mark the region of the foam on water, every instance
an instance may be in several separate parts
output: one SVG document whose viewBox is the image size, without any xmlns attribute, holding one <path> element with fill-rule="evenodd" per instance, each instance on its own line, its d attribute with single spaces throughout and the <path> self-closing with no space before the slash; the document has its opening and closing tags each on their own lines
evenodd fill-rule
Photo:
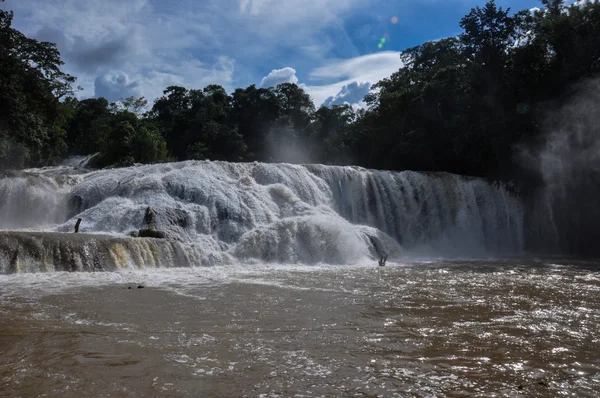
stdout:
<svg viewBox="0 0 600 398">
<path fill-rule="evenodd" d="M 1 287 L 39 279 L 50 287 L 55 283 L 70 287 L 46 292 L 46 296 L 27 300 L 27 294 L 38 289 L 21 285 L 22 291 L 11 298 L 5 289 L 0 289 L 0 313 L 8 307 L 18 313 L 4 323 L 10 348 L 3 357 L 6 392 L 24 396 L 37 395 L 47 391 L 73 396 L 106 394 L 134 396 L 169 395 L 194 396 L 400 396 L 446 396 L 453 393 L 477 396 L 557 396 L 594 396 L 599 387 L 597 356 L 599 315 L 597 273 L 573 265 L 571 260 L 551 260 L 566 265 L 559 270 L 521 259 L 519 263 L 495 262 L 453 262 L 384 267 L 340 266 L 302 266 L 276 265 L 166 269 L 162 271 L 128 270 L 106 273 L 61 273 L 0 276 Z M 141 283 L 151 289 L 127 290 L 134 283 Z"/>
<path fill-rule="evenodd" d="M 81 173 L 81 167 L 71 165 L 27 171 L 26 175 L 8 175 L 0 180 L 0 191 L 5 193 L 0 201 L 0 230 L 26 229 L 71 232 L 77 218 L 82 218 L 81 233 L 109 234 L 124 237 L 145 227 L 144 215 L 149 206 L 155 213 L 155 228 L 165 233 L 168 239 L 192 247 L 202 260 L 195 264 L 172 264 L 178 266 L 268 262 L 314 264 L 352 264 L 365 259 L 377 259 L 382 251 L 392 258 L 436 258 L 444 256 L 479 257 L 520 253 L 523 249 L 523 204 L 501 187 L 493 186 L 482 180 L 441 173 L 389 172 L 368 170 L 356 167 L 251 163 L 203 162 L 188 161 Z"/>
</svg>

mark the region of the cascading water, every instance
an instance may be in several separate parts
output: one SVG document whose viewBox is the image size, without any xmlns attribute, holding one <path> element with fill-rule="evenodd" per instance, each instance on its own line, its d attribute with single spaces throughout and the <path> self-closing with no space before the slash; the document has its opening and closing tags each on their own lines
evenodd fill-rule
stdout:
<svg viewBox="0 0 600 398">
<path fill-rule="evenodd" d="M 47 228 L 65 221 L 68 211 L 68 199 L 72 181 L 67 177 L 52 177 L 34 173 L 14 172 L 5 175 L 0 181 L 0 230 L 31 228 Z"/>
<path fill-rule="evenodd" d="M 502 187 L 494 187 L 482 180 L 443 173 L 390 172 L 333 166 L 189 161 L 178 163 L 142 166 L 82 173 L 80 169 L 66 174 L 63 165 L 57 174 L 46 168 L 42 175 L 32 170 L 26 175 L 8 175 L 0 180 L 0 190 L 5 194 L 0 201 L 0 230 L 29 229 L 58 232 L 72 232 L 77 217 L 83 219 L 78 240 L 93 232 L 95 243 L 102 239 L 96 234 L 104 234 L 107 239 L 122 239 L 118 252 L 154 252 L 164 250 L 157 239 L 126 238 L 145 227 L 145 212 L 149 206 L 155 215 L 154 227 L 166 236 L 166 242 L 188 248 L 193 256 L 155 256 L 151 263 L 166 267 L 165 261 L 181 262 L 169 266 L 213 265 L 240 262 L 256 262 L 352 264 L 363 259 L 378 257 L 381 249 L 393 257 L 429 256 L 475 256 L 519 253 L 523 248 L 523 205 Z M 94 269 L 94 245 L 88 244 L 87 252 L 79 255 L 81 266 L 70 266 L 75 269 Z M 40 270 L 65 269 L 63 264 L 47 264 L 61 260 L 59 255 L 41 256 L 37 254 Z M 58 235 L 63 243 L 54 245 L 54 252 L 74 249 L 64 242 L 65 234 L 46 234 L 46 244 Z M 16 272 L 12 255 L 5 255 L 0 272 Z M 22 259 L 27 258 L 30 245 L 24 245 L 18 255 Z M 105 245 L 100 251 L 104 257 L 115 250 Z M 141 266 L 144 258 L 139 256 L 130 265 Z M 3 251 L 19 245 L 2 245 Z"/>
</svg>

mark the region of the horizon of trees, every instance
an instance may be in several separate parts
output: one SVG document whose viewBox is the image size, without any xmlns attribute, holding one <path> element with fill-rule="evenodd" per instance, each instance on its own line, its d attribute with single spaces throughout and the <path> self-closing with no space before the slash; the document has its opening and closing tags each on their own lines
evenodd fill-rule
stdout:
<svg viewBox="0 0 600 398">
<path fill-rule="evenodd" d="M 100 153 L 98 167 L 197 159 L 356 165 L 374 169 L 440 171 L 503 179 L 518 177 L 531 178 L 515 159 L 516 146 L 538 141 L 543 135 L 545 115 L 568 100 L 572 86 L 599 75 L 600 66 L 600 5 L 597 0 L 568 5 L 561 0 L 542 0 L 543 10 L 512 13 L 499 7 L 491 0 L 482 7 L 476 7 L 459 22 L 462 34 L 406 49 L 400 54 L 405 66 L 388 78 L 377 83 L 365 99 L 368 109 L 355 110 L 348 105 L 316 108 L 308 94 L 295 84 L 285 83 L 272 88 L 240 87 L 229 95 L 222 86 L 212 85 L 199 89 L 171 86 L 150 106 L 144 98 L 127 98 L 112 104 L 104 98 L 75 99 L 74 91 L 75 78 L 61 71 L 63 63 L 55 44 L 28 38 L 12 27 L 13 12 L 0 11 L 0 169 L 56 164 L 67 156 Z"/>
</svg>

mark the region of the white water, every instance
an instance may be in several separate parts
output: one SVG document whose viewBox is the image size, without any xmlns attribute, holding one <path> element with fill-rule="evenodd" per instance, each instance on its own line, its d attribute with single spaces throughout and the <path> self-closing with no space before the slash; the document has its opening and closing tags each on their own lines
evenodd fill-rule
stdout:
<svg viewBox="0 0 600 398">
<path fill-rule="evenodd" d="M 494 187 L 482 180 L 442 173 L 390 172 L 366 170 L 361 168 L 312 165 L 210 162 L 180 162 L 82 173 L 81 169 L 69 165 L 33 170 L 0 179 L 0 230 L 20 229 L 71 232 L 77 218 L 83 218 L 80 232 L 124 236 L 143 228 L 146 208 L 150 206 L 156 214 L 156 228 L 166 233 L 169 239 L 179 241 L 201 253 L 202 263 L 211 265 L 238 262 L 266 262 L 316 264 L 350 264 L 377 257 L 380 250 L 390 253 L 390 258 L 441 257 L 455 256 L 466 257 L 517 254 L 523 250 L 523 205 L 502 187 Z"/>
</svg>

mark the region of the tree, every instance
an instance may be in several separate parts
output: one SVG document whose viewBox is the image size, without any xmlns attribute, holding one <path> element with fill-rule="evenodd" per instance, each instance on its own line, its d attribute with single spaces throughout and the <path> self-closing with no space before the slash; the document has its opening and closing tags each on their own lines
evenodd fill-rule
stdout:
<svg viewBox="0 0 600 398">
<path fill-rule="evenodd" d="M 109 110 L 109 102 L 104 98 L 90 98 L 79 101 L 72 99 L 70 101 L 74 114 L 68 128 L 68 144 L 70 153 L 76 155 L 86 155 L 98 152 L 107 130 L 111 114 Z"/>
<path fill-rule="evenodd" d="M 246 160 L 266 160 L 266 154 L 265 152 L 267 135 L 283 112 L 276 94 L 273 89 L 259 88 L 258 90 L 254 84 L 245 89 L 239 88 L 235 90 L 232 96 L 231 103 L 230 119 L 232 124 L 237 126 L 239 133 L 241 134 L 248 149 L 246 156 Z"/>
<path fill-rule="evenodd" d="M 246 148 L 243 140 L 231 118 L 231 98 L 222 86 L 210 85 L 202 90 L 190 90 L 180 87 L 170 87 L 164 92 L 167 96 L 157 99 L 149 115 L 158 125 L 163 135 L 167 140 L 168 147 L 178 159 L 212 159 L 238 161 L 244 159 Z"/>
<path fill-rule="evenodd" d="M 119 106 L 123 109 L 136 114 L 137 115 L 141 115 L 142 111 L 149 104 L 145 97 L 142 96 L 140 97 L 131 96 L 126 98 L 121 98 L 119 102 Z"/>
<path fill-rule="evenodd" d="M 315 156 L 319 162 L 329 164 L 337 164 L 349 162 L 349 142 L 351 131 L 350 129 L 356 118 L 354 110 L 348 105 L 335 105 L 330 108 L 322 106 L 315 113 L 315 118 L 312 129 L 313 135 L 311 136 L 312 146 L 316 151 Z"/>
<path fill-rule="evenodd" d="M 303 89 L 292 83 L 282 83 L 275 87 L 274 92 L 280 112 L 278 118 L 272 125 L 266 137 L 266 146 L 265 160 L 297 163 L 301 163 L 314 161 L 311 139 L 311 123 L 313 119 L 315 110 L 314 105 L 310 97 Z"/>
<path fill-rule="evenodd" d="M 144 120 L 140 120 L 136 114 L 123 109 L 109 118 L 105 136 L 99 144 L 101 156 L 100 164 L 103 166 L 124 165 L 131 165 L 135 163 L 158 163 L 170 160 L 167 150 L 167 146 L 163 138 L 150 121 Z"/>
<path fill-rule="evenodd" d="M 283 83 L 276 86 L 275 93 L 281 108 L 282 115 L 289 116 L 294 128 L 299 130 L 304 129 L 307 127 L 312 119 L 315 109 L 314 105 L 308 94 L 304 90 L 293 83 Z"/>
<path fill-rule="evenodd" d="M 202 92 L 195 90 L 188 90 L 185 88 L 177 86 L 170 86 L 163 92 L 164 96 L 157 99 L 154 104 L 149 114 L 151 118 L 157 122 L 161 133 L 165 139 L 169 149 L 175 158 L 181 160 L 186 159 L 186 152 L 188 144 L 188 136 L 192 120 L 190 111 L 192 102 L 196 102 L 203 98 Z"/>
<path fill-rule="evenodd" d="M 25 155 L 25 161 L 41 162 L 44 145 L 53 140 L 52 135 L 59 132 L 51 128 L 59 118 L 60 108 L 59 99 L 72 92 L 72 88 L 75 78 L 62 72 L 60 68 L 63 64 L 55 44 L 47 42 L 41 42 L 28 38 L 20 32 L 12 28 L 13 12 L 0 10 L 0 69 L 2 73 L 0 77 L 0 127 L 1 141 L 12 145 L 23 146 L 28 150 L 20 152 Z"/>
</svg>

